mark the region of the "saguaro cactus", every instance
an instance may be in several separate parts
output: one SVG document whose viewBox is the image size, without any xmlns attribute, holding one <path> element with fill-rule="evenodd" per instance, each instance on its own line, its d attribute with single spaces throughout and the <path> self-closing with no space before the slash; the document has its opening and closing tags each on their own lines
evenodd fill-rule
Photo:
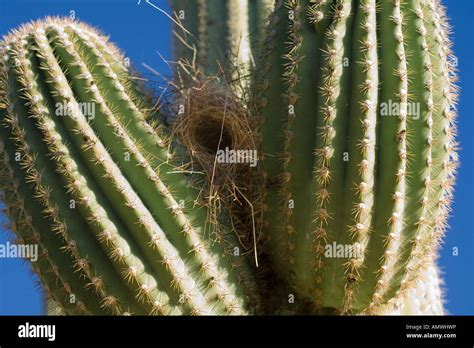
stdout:
<svg viewBox="0 0 474 348">
<path fill-rule="evenodd" d="M 145 119 L 146 106 L 140 104 L 137 94 L 130 85 L 130 77 L 122 64 L 122 56 L 94 30 L 82 24 L 61 20 L 47 19 L 23 27 L 5 38 L 1 52 L 2 62 L 2 101 L 8 107 L 2 110 L 2 185 L 16 232 L 25 243 L 40 243 L 42 251 L 40 261 L 36 266 L 53 299 L 62 304 L 66 313 L 161 314 L 244 314 L 256 309 L 248 306 L 253 290 L 252 277 L 243 257 L 228 249 L 239 245 L 226 226 L 220 226 L 218 217 L 211 219 L 206 208 L 199 203 L 199 191 L 193 188 L 182 162 L 170 152 L 171 145 L 160 135 L 159 129 L 148 124 Z"/>
<path fill-rule="evenodd" d="M 412 287 L 434 257 L 445 228 L 456 161 L 454 134 L 456 91 L 450 59 L 450 44 L 446 35 L 446 20 L 439 2 L 426 0 L 392 1 L 306 1 L 290 0 L 280 4 L 273 15 L 260 60 L 256 104 L 262 115 L 260 131 L 263 162 L 268 189 L 265 197 L 267 248 L 277 273 L 293 286 L 300 299 L 311 302 L 316 310 L 340 313 L 364 312 L 371 313 L 398 305 L 405 292 Z M 331 255 L 331 248 L 351 246 L 352 254 L 342 256 Z"/>
<path fill-rule="evenodd" d="M 157 123 L 123 63 L 123 57 L 103 36 L 86 25 L 67 20 L 49 19 L 28 24 L 6 36 L 0 47 L 0 184 L 18 242 L 40 245 L 41 257 L 33 265 L 50 295 L 49 308 L 72 314 L 443 314 L 440 280 L 436 266 L 436 251 L 445 230 L 457 164 L 455 134 L 456 85 L 446 18 L 438 0 L 297 0 L 275 1 L 172 1 L 177 24 L 176 60 L 192 62 L 194 45 L 197 64 L 187 71 L 189 79 L 180 79 L 172 102 L 186 100 L 173 132 Z M 217 133 L 227 146 L 258 144 L 258 171 L 217 168 L 212 149 L 222 142 L 210 138 Z M 231 192 L 241 180 L 256 189 L 244 210 L 234 206 L 218 211 L 202 203 L 209 181 L 222 182 Z M 205 158 L 209 170 L 204 175 L 193 171 L 187 159 Z M 230 78 L 236 72 L 242 89 L 235 94 L 233 81 L 215 76 L 219 65 Z M 247 222 L 263 227 L 263 235 L 246 230 Z M 239 252 L 252 234 L 253 252 Z M 236 176 L 251 176 L 251 181 L 224 175 L 230 171 Z M 188 133 L 187 141 L 168 137 Z M 246 257 L 258 258 L 259 271 Z M 236 231 L 233 212 L 242 222 Z M 255 57 L 255 68 L 248 64 Z"/>
</svg>

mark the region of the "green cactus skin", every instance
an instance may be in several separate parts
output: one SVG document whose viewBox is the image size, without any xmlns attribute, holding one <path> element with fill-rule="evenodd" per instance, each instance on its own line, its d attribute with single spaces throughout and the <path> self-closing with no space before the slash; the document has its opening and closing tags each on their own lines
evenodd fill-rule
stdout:
<svg viewBox="0 0 474 348">
<path fill-rule="evenodd" d="M 183 27 L 175 26 L 175 55 L 176 59 L 192 62 L 194 53 L 190 48 L 195 47 L 196 62 L 201 69 L 210 75 L 214 75 L 223 69 L 228 75 L 229 79 L 236 79 L 243 76 L 247 76 L 253 64 L 254 58 L 252 52 L 256 52 L 262 39 L 266 22 L 273 8 L 274 0 L 170 0 L 176 19 Z"/>
<path fill-rule="evenodd" d="M 374 0 L 346 1 L 324 1 L 289 0 L 279 2 L 272 16 L 259 61 L 255 103 L 261 116 L 260 147 L 268 190 L 264 200 L 266 215 L 266 249 L 279 276 L 293 287 L 298 301 L 311 302 L 315 313 L 379 313 L 395 311 L 402 306 L 403 299 L 432 262 L 445 229 L 457 160 L 455 150 L 455 123 L 456 87 L 446 20 L 442 6 L 435 0 L 378 1 Z M 364 257 L 329 258 L 325 256 L 326 247 L 334 242 L 338 245 L 358 245 Z M 401 111 L 398 116 L 382 116 L 382 104 L 391 102 L 398 103 Z M 408 102 L 420 106 L 419 118 L 408 115 Z"/>
<path fill-rule="evenodd" d="M 53 301 L 67 314 L 246 314 L 258 309 L 253 278 L 244 256 L 234 256 L 233 248 L 239 245 L 233 233 L 224 226 L 211 222 L 207 208 L 198 203 L 200 191 L 193 188 L 197 180 L 186 174 L 183 165 L 157 127 L 145 122 L 146 105 L 141 105 L 139 95 L 132 85 L 132 79 L 122 63 L 123 57 L 104 37 L 86 25 L 67 20 L 50 18 L 24 26 L 5 37 L 0 50 L 2 75 L 1 82 L 1 186 L 19 242 L 38 243 L 41 251 L 40 261 L 33 264 Z M 96 106 L 94 118 L 82 111 L 79 102 Z M 58 115 L 58 104 L 71 105 L 67 115 Z"/>
</svg>

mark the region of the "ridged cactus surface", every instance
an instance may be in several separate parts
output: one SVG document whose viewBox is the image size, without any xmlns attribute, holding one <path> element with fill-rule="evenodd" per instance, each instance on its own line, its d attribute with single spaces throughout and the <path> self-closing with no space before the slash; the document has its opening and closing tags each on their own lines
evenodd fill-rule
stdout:
<svg viewBox="0 0 474 348">
<path fill-rule="evenodd" d="M 357 312 L 375 313 L 381 309 L 399 306 L 404 293 L 413 286 L 435 257 L 437 248 L 445 229 L 456 163 L 454 133 L 456 91 L 450 57 L 451 53 L 443 9 L 437 1 L 424 0 L 390 1 L 289 1 L 279 3 L 271 19 L 265 44 L 260 55 L 255 103 L 261 116 L 260 139 L 267 189 L 265 200 L 267 247 L 277 273 L 293 286 L 300 300 L 309 301 L 318 312 L 352 313 Z M 350 246 L 351 255 L 331 255 L 331 249 Z"/>
<path fill-rule="evenodd" d="M 445 232 L 457 164 L 455 133 L 457 91 L 447 20 L 439 0 L 194 0 L 174 0 L 175 81 L 170 83 L 178 92 L 167 101 L 175 114 L 154 110 L 123 63 L 124 57 L 105 37 L 89 26 L 73 21 L 50 18 L 23 26 L 7 35 L 0 46 L 0 186 L 18 243 L 39 244 L 40 258 L 31 264 L 45 286 L 51 312 L 70 314 L 152 314 L 156 315 L 227 314 L 443 314 L 441 282 L 436 265 L 437 249 Z M 209 173 L 199 172 L 195 159 L 213 155 L 212 147 L 222 143 L 209 137 L 219 133 L 232 148 L 234 134 L 245 140 L 244 144 L 258 144 L 255 170 L 235 170 L 227 177 L 231 167 L 212 159 Z M 235 190 L 235 204 L 216 211 L 207 203 L 221 194 L 207 189 L 217 182 L 226 182 L 225 190 Z M 181 132 L 194 125 L 206 135 L 179 139 Z M 157 113 L 178 121 L 174 130 L 160 123 Z M 237 192 L 239 182 L 249 183 L 250 193 Z M 243 247 L 250 239 L 253 250 Z"/>
<path fill-rule="evenodd" d="M 210 75 L 226 72 L 228 79 L 237 79 L 242 76 L 249 78 L 250 70 L 254 65 L 254 52 L 257 52 L 263 37 L 266 23 L 274 4 L 274 0 L 169 0 L 177 23 L 174 27 L 174 52 L 176 57 L 190 64 L 194 63 Z"/>
</svg>

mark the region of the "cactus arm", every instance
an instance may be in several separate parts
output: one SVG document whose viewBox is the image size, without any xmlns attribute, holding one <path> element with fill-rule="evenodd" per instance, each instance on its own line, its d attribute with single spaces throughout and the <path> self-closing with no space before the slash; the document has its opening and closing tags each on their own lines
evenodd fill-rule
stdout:
<svg viewBox="0 0 474 348">
<path fill-rule="evenodd" d="M 199 191 L 191 187 L 188 179 L 176 165 L 184 165 L 172 157 L 167 144 L 145 120 L 145 116 L 134 101 L 137 97 L 117 53 L 88 27 L 68 21 L 49 19 L 25 27 L 6 38 L 6 45 L 14 46 L 21 56 L 18 74 L 13 77 L 22 85 L 7 87 L 8 94 L 24 90 L 29 92 L 20 94 L 21 102 L 27 105 L 20 119 L 28 128 L 26 135 L 15 129 L 12 133 L 22 135 L 21 147 L 33 157 L 37 152 L 40 159 L 30 163 L 28 170 L 42 185 L 35 187 L 35 195 L 47 201 L 45 212 L 49 212 L 57 229 L 66 221 L 71 224 L 69 230 L 59 230 L 67 250 L 74 259 L 75 266 L 98 291 L 101 301 L 86 301 L 101 306 L 89 311 L 95 314 L 103 310 L 115 314 L 243 314 L 253 309 L 247 304 L 258 296 L 245 255 L 233 254 L 238 243 L 228 228 L 209 221 L 207 208 L 199 204 Z M 78 103 L 95 103 L 98 109 L 96 118 L 87 120 Z M 68 114 L 63 117 L 54 114 L 58 104 L 69 104 Z M 77 203 L 76 209 L 68 209 L 69 197 Z M 95 275 L 96 264 L 101 264 L 100 274 Z M 130 164 L 123 160 L 128 152 L 131 159 Z M 2 103 L 10 105 L 9 101 L 2 97 Z M 51 192 L 46 198 L 41 192 Z M 40 234 L 49 233 L 42 229 Z"/>
<path fill-rule="evenodd" d="M 21 120 L 21 116 L 26 114 L 25 107 L 17 97 L 13 97 L 12 104 L 13 108 L 12 110 L 18 112 L 14 115 L 10 114 L 5 120 L 11 129 L 11 138 L 19 146 L 14 155 L 21 155 L 21 166 L 27 170 L 27 180 L 33 184 L 34 191 L 32 195 L 27 197 L 36 197 L 42 206 L 38 211 L 49 217 L 53 221 L 50 226 L 44 227 L 46 231 L 54 232 L 63 238 L 64 242 L 61 248 L 65 251 L 70 251 L 74 261 L 74 272 L 83 273 L 83 276 L 90 282 L 89 286 L 95 284 L 94 280 L 100 279 L 100 277 L 93 277 L 93 271 L 87 270 L 88 260 L 80 255 L 78 250 L 69 248 L 77 241 L 70 239 L 71 229 L 61 221 L 54 215 L 62 205 L 56 205 L 51 188 L 45 185 L 39 180 L 47 176 L 43 173 L 42 175 L 35 169 L 35 165 L 39 162 L 37 153 L 28 153 L 30 147 L 35 149 L 35 146 L 28 146 L 24 141 L 24 135 L 27 129 L 19 128 L 18 122 Z M 51 257 L 54 261 L 56 253 L 61 249 L 51 250 Z M 21 65 L 13 68 L 12 64 L 9 71 L 20 71 Z M 47 242 L 51 235 L 45 238 L 37 237 L 43 241 Z M 40 217 L 34 220 L 39 221 L 41 229 L 43 228 L 41 224 L 42 220 Z M 14 51 L 10 51 L 8 55 L 15 56 Z M 14 85 L 14 80 L 9 82 Z M 21 59 L 18 56 L 14 59 Z"/>
<path fill-rule="evenodd" d="M 96 195 L 101 191 L 94 187 L 94 182 L 100 183 L 103 178 L 99 174 L 107 174 L 112 183 L 118 182 L 124 185 L 129 184 L 123 180 L 116 168 L 114 163 L 108 161 L 108 155 L 96 135 L 90 127 L 84 120 L 83 115 L 73 107 L 74 113 L 69 117 L 52 117 L 48 114 L 43 117 L 36 117 L 35 120 L 39 128 L 43 134 L 47 145 L 51 147 L 51 152 L 56 153 L 58 164 L 58 174 L 63 175 L 71 194 L 79 193 L 78 202 L 89 204 L 95 204 L 94 214 L 86 210 L 85 217 L 92 223 L 89 225 L 98 225 L 103 228 L 108 228 L 106 235 L 105 231 L 98 231 L 100 239 L 110 242 L 109 235 L 114 235 L 117 243 L 116 232 L 108 230 L 113 228 L 114 224 L 107 221 L 106 214 L 102 206 L 97 204 L 95 200 Z M 39 52 L 35 58 L 39 60 L 42 67 L 45 71 L 42 71 L 39 79 L 44 78 L 48 83 L 41 85 L 42 91 L 37 93 L 44 97 L 41 99 L 36 98 L 31 103 L 35 108 L 40 106 L 34 104 L 42 100 L 46 100 L 52 116 L 54 112 L 51 102 L 65 102 L 67 97 L 75 102 L 80 101 L 64 82 L 66 78 L 57 62 L 49 45 L 55 46 L 57 43 L 49 42 L 43 30 L 37 30 L 33 46 L 37 46 Z M 121 269 L 121 275 L 124 276 L 125 283 L 130 284 L 131 292 L 135 294 L 137 301 L 141 303 L 145 309 L 146 313 L 176 313 L 176 309 L 168 310 L 162 300 L 168 301 L 155 295 L 156 287 L 153 283 L 153 279 L 145 279 L 145 283 L 138 280 L 143 280 L 143 267 L 134 267 L 135 265 L 126 264 L 128 267 Z M 119 202 L 131 202 L 130 198 L 138 200 L 131 191 L 125 192 L 117 196 L 112 196 L 114 188 L 108 188 L 108 182 L 103 185 L 105 196 L 114 199 Z M 114 256 L 111 252 L 110 258 L 118 262 L 122 265 L 124 262 L 124 256 L 129 256 L 129 250 L 119 248 L 112 250 L 115 254 Z M 78 155 L 73 149 L 73 145 L 81 147 L 84 151 L 89 153 L 93 152 L 92 156 L 82 158 L 87 163 L 82 163 L 80 158 L 83 154 Z M 192 298 L 190 304 L 186 304 L 189 313 L 199 313 L 203 311 Z M 137 213 L 150 214 L 148 210 L 138 202 L 136 207 L 129 207 Z M 226 310 L 232 313 L 239 309 L 240 303 L 228 303 Z M 168 260 L 172 265 L 169 267 L 182 267 L 183 260 L 179 258 Z M 233 295 L 231 294 L 226 294 L 225 291 L 219 288 L 223 293 L 215 295 L 218 300 L 225 300 Z M 203 295 L 207 291 L 205 290 L 200 294 L 201 286 L 193 286 L 191 290 L 198 294 L 204 300 Z M 176 284 L 183 286 L 182 283 L 187 280 L 180 278 L 174 282 L 172 277 L 169 282 L 164 281 L 170 285 Z M 175 252 L 169 242 L 165 241 L 163 246 L 159 245 L 167 251 Z M 125 212 L 118 210 L 121 208 L 116 206 L 117 210 L 106 208 L 109 213 L 113 212 L 118 213 L 120 217 Z M 86 160 L 96 159 L 95 168 L 92 168 Z M 61 91 L 61 93 L 52 93 L 52 100 L 46 90 L 57 90 Z M 189 268 L 194 272 L 197 279 L 200 275 L 200 269 Z M 223 281 L 216 276 L 215 282 L 217 287 L 221 286 Z M 119 308 L 119 303 L 118 299 L 115 303 L 117 309 L 115 313 L 122 312 Z M 174 276 L 181 277 L 182 273 L 175 269 Z M 133 299 L 123 300 L 123 303 L 133 303 Z M 110 171 L 97 172 L 103 169 L 106 165 Z M 229 270 L 234 266 L 234 262 L 230 265 L 226 264 Z M 66 138 L 67 146 L 60 142 Z M 86 148 L 80 146 L 89 141 Z M 224 269 L 219 269 L 219 272 L 225 275 Z M 137 227 L 128 225 L 129 230 Z M 89 146 L 93 141 L 97 142 L 93 146 Z M 197 250 L 200 245 L 192 245 Z M 91 246 L 92 251 L 99 248 Z M 69 74 L 67 77 L 72 78 L 76 77 Z M 93 175 L 88 177 L 88 170 Z M 205 248 L 207 246 L 201 243 L 201 247 Z M 32 83 L 28 82 L 24 85 L 28 86 Z M 160 243 L 159 239 L 155 239 L 156 243 Z M 206 309 L 206 312 L 210 313 L 211 309 Z M 122 284 L 121 280 L 114 283 Z M 235 304 L 235 308 L 228 308 Z M 74 129 L 77 133 L 69 131 Z M 240 277 L 235 283 L 241 281 Z M 22 74 L 22 82 L 25 78 Z M 53 181 L 49 185 L 57 183 Z M 52 192 L 60 192 L 59 189 Z M 218 256 L 222 257 L 223 252 Z M 59 123 L 64 121 L 64 125 Z M 93 192 L 89 189 L 93 187 Z M 188 284 L 188 289 L 192 287 Z M 48 32 L 53 31 L 49 28 Z M 25 73 L 24 76 L 30 76 Z M 102 205 L 105 201 L 102 199 Z M 24 97 L 28 98 L 29 94 Z M 93 173 L 94 169 L 98 170 Z M 39 71 L 35 72 L 39 75 Z M 136 229 L 136 233 L 140 230 Z M 218 307 L 217 311 L 221 311 Z"/>
</svg>

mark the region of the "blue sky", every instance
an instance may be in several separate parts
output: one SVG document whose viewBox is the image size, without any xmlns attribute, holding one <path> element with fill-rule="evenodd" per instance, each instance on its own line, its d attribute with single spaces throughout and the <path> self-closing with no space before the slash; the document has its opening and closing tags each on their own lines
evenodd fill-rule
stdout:
<svg viewBox="0 0 474 348">
<path fill-rule="evenodd" d="M 473 204 L 469 203 L 474 196 L 474 189 L 471 181 L 474 176 L 474 138 L 472 134 L 474 127 L 474 120 L 469 102 L 474 96 L 474 73 L 473 69 L 474 55 L 474 42 L 472 38 L 472 13 L 474 13 L 474 0 L 444 0 L 454 31 L 454 50 L 458 58 L 460 73 L 459 77 L 461 90 L 458 121 L 461 165 L 457 181 L 455 202 L 449 230 L 442 249 L 439 263 L 444 273 L 446 292 L 446 310 L 452 314 L 474 314 L 474 257 Z M 156 52 L 158 52 L 166 59 L 171 59 L 170 22 L 164 15 L 141 0 L 117 0 L 0 0 L 0 35 L 24 22 L 48 15 L 69 16 L 73 10 L 76 17 L 98 27 L 111 36 L 112 41 L 118 44 L 135 65 L 148 76 L 149 72 L 143 68 L 142 63 L 146 63 L 167 76 L 171 72 Z M 0 314 L 41 314 L 41 296 L 34 278 L 23 261 L 14 259 L 0 259 Z M 167 0 L 150 0 L 164 10 L 169 10 Z M 0 229 L 0 243 L 5 243 L 10 236 L 7 231 Z M 458 248 L 458 256 L 453 256 L 453 248 Z M 4 222 L 4 217 L 0 217 L 0 222 Z"/>
</svg>

